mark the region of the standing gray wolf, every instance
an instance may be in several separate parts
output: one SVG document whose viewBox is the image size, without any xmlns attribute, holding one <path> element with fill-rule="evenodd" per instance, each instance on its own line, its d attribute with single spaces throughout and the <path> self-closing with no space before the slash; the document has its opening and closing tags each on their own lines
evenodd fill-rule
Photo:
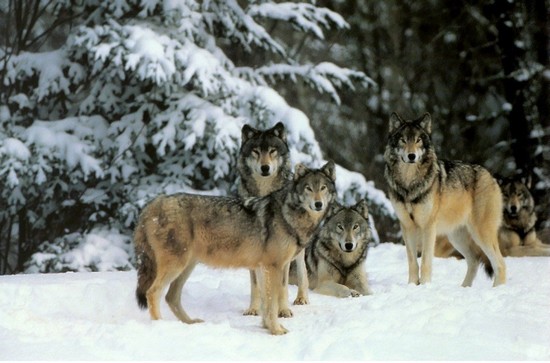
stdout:
<svg viewBox="0 0 550 363">
<path fill-rule="evenodd" d="M 291 181 L 292 177 L 286 131 L 283 123 L 279 122 L 273 127 L 264 131 L 259 130 L 245 124 L 242 129 L 241 146 L 238 159 L 238 168 L 240 179 L 238 193 L 241 198 L 254 197 L 263 197 L 281 188 Z M 251 297 L 249 309 L 245 310 L 244 315 L 259 315 L 261 300 L 258 278 L 256 271 L 250 269 L 251 291 Z M 303 251 L 295 258 L 299 261 L 302 271 L 299 289 L 295 304 L 303 304 L 308 303 L 308 289 Z M 292 312 L 288 306 L 288 288 L 280 295 L 279 310 L 279 317 L 292 317 Z M 287 286 L 287 273 L 283 284 Z"/>
<path fill-rule="evenodd" d="M 138 269 L 138 279 L 136 293 L 138 305 L 143 308 L 148 307 L 151 318 L 155 320 L 160 319 L 160 298 L 166 286 L 170 285 L 165 298 L 176 318 L 186 323 L 196 323 L 202 320 L 190 318 L 183 308 L 181 302 L 182 288 L 197 263 L 223 268 L 241 268 L 256 269 L 261 272 L 260 281 L 262 293 L 262 314 L 263 326 L 273 334 L 284 334 L 288 331 L 277 321 L 279 297 L 285 287 L 282 283 L 285 267 L 307 244 L 317 229 L 335 195 L 335 168 L 333 162 L 329 162 L 320 169 L 309 169 L 300 164 L 296 166 L 293 181 L 281 189 L 264 197 L 243 199 L 237 198 L 188 194 L 161 195 L 151 201 L 141 213 L 134 234 L 134 240 Z"/>
<path fill-rule="evenodd" d="M 409 270 L 409 283 L 426 283 L 431 281 L 435 239 L 439 235 L 446 235 L 454 247 L 465 257 L 468 268 L 462 286 L 471 286 L 481 260 L 486 266 L 486 271 L 495 273 L 493 287 L 506 282 L 506 268 L 504 260 L 499 249 L 498 230 L 502 220 L 502 197 L 499 185 L 487 170 L 478 165 L 438 160 L 431 141 L 432 118 L 428 113 L 415 120 L 403 120 L 395 112 L 390 116 L 389 135 L 384 156 L 386 162 L 385 177 L 389 186 L 389 197 L 399 219 L 407 251 Z M 422 250 L 420 274 L 417 258 L 418 247 Z"/>
<path fill-rule="evenodd" d="M 367 257 L 368 245 L 371 239 L 371 233 L 368 221 L 368 211 L 366 201 L 362 200 L 353 206 L 347 207 L 334 203 L 322 226 L 313 238 L 311 243 L 306 247 L 305 253 L 309 284 L 313 291 L 321 294 L 339 297 L 354 297 L 371 294 L 368 284 L 365 268 L 365 262 Z M 296 276 L 295 264 L 291 263 L 290 282 L 295 284 Z"/>
<path fill-rule="evenodd" d="M 499 232 L 499 238 L 500 248 L 504 256 L 522 257 L 525 256 L 550 256 L 550 245 L 543 244 L 537 236 L 535 225 L 537 219 L 534 209 L 535 206 L 533 197 L 529 190 L 531 183 L 530 177 L 515 177 L 499 179 L 503 195 L 503 222 Z"/>
</svg>

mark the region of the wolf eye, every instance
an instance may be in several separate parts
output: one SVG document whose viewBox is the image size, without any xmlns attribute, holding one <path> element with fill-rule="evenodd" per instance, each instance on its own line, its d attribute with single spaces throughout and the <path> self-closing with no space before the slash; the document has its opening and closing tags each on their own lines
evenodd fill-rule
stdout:
<svg viewBox="0 0 550 363">
<path fill-rule="evenodd" d="M 306 184 L 305 187 L 306 190 L 310 192 L 312 192 L 313 191 L 311 187 L 310 186 Z"/>
<path fill-rule="evenodd" d="M 422 142 L 422 140 L 419 136 L 418 138 L 417 136 L 416 141 L 417 144 Z"/>
<path fill-rule="evenodd" d="M 403 138 L 400 138 L 399 141 L 401 144 L 405 144 L 406 142 L 407 141 Z"/>
<path fill-rule="evenodd" d="M 252 152 L 255 156 L 259 156 L 260 154 L 259 150 L 257 149 L 252 149 Z"/>
<path fill-rule="evenodd" d="M 271 155 L 275 155 L 277 152 L 278 151 L 274 148 L 270 148 L 272 149 L 269 149 L 269 154 Z"/>
<path fill-rule="evenodd" d="M 353 227 L 353 230 L 355 230 L 359 229 L 359 225 L 357 224 L 356 223 Z"/>
<path fill-rule="evenodd" d="M 339 222 L 337 225 L 338 226 L 336 226 L 339 231 L 343 231 L 344 228 L 343 227 Z"/>
<path fill-rule="evenodd" d="M 320 191 L 323 191 L 327 189 L 326 185 L 322 185 L 320 189 L 322 190 Z"/>
</svg>

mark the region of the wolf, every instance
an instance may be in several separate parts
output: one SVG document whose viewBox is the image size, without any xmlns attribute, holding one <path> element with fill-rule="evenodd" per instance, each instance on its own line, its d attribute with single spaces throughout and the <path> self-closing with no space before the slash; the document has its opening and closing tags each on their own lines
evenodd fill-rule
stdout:
<svg viewBox="0 0 550 363">
<path fill-rule="evenodd" d="M 500 248 L 504 256 L 522 257 L 525 256 L 550 256 L 550 245 L 544 243 L 538 238 L 535 226 L 537 219 L 534 208 L 535 204 L 534 199 L 529 189 L 531 188 L 531 177 L 516 176 L 514 177 L 498 179 L 501 187 L 503 196 L 503 222 L 499 232 L 499 238 Z"/>
<path fill-rule="evenodd" d="M 288 147 L 286 130 L 283 122 L 278 122 L 274 127 L 263 131 L 256 129 L 247 124 L 242 127 L 241 134 L 241 145 L 238 157 L 237 166 L 240 178 L 240 182 L 238 188 L 238 193 L 241 198 L 264 196 L 280 189 L 291 181 L 292 177 L 289 147 Z"/>
<path fill-rule="evenodd" d="M 246 123 L 241 129 L 241 147 L 239 153 L 237 167 L 240 178 L 238 189 L 238 194 L 241 198 L 265 196 L 283 187 L 292 180 L 292 175 L 289 151 L 285 126 L 281 121 L 274 126 L 264 131 L 256 129 Z M 249 308 L 244 311 L 243 315 L 259 315 L 260 305 L 260 288 L 258 284 L 258 276 L 254 270 L 250 270 L 251 290 L 251 298 Z M 296 258 L 299 262 L 301 273 L 298 295 L 294 302 L 296 304 L 308 304 L 308 289 L 303 250 Z M 280 296 L 279 309 L 279 317 L 292 317 L 292 312 L 288 305 L 288 289 Z M 283 285 L 288 286 L 286 274 Z"/>
<path fill-rule="evenodd" d="M 436 235 L 446 235 L 454 247 L 465 257 L 468 270 L 461 286 L 470 286 L 475 278 L 480 261 L 484 263 L 489 274 L 494 274 L 493 286 L 504 284 L 506 280 L 506 266 L 499 248 L 498 232 L 502 219 L 502 195 L 498 183 L 486 169 L 478 165 L 468 164 L 458 161 L 450 161 L 438 160 L 431 139 L 432 119 L 428 112 L 416 120 L 404 120 L 395 112 L 390 115 L 389 126 L 389 135 L 385 149 L 385 178 L 389 187 L 389 197 L 398 217 L 406 246 L 409 270 L 409 283 L 422 284 L 430 282 L 432 277 L 432 264 Z M 420 272 L 417 258 L 418 247 L 422 250 Z"/>
<path fill-rule="evenodd" d="M 260 272 L 260 283 L 262 294 L 262 324 L 271 334 L 280 335 L 289 332 L 277 321 L 279 297 L 285 287 L 282 283 L 285 267 L 305 246 L 314 234 L 325 215 L 335 195 L 335 164 L 331 161 L 319 169 L 310 169 L 300 163 L 296 167 L 292 182 L 267 196 L 243 199 L 232 197 L 210 196 L 182 193 L 170 195 L 160 195 L 147 204 L 140 214 L 133 237 L 137 259 L 138 278 L 136 292 L 137 304 L 142 308 L 148 308 L 152 320 L 161 319 L 159 301 L 165 287 L 169 285 L 165 298 L 174 315 L 183 322 L 191 324 L 203 321 L 190 318 L 181 304 L 181 293 L 184 285 L 194 268 L 199 263 L 221 268 L 242 268 L 255 269 Z"/>
<path fill-rule="evenodd" d="M 315 292 L 326 295 L 338 297 L 355 297 L 371 294 L 365 269 L 365 262 L 367 257 L 368 245 L 371 240 L 371 232 L 368 220 L 368 210 L 366 201 L 364 199 L 349 208 L 338 203 L 334 203 L 321 227 L 305 250 L 306 264 L 310 288 Z M 293 261 L 290 271 L 290 283 L 297 283 L 297 272 Z"/>
</svg>

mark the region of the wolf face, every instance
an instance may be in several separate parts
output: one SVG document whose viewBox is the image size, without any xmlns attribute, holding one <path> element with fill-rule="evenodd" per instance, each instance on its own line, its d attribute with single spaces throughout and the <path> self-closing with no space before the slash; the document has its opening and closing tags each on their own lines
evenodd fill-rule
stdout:
<svg viewBox="0 0 550 363">
<path fill-rule="evenodd" d="M 317 212 L 322 212 L 329 206 L 336 192 L 334 183 L 335 179 L 335 164 L 331 161 L 318 170 L 310 170 L 302 164 L 295 165 L 295 185 L 296 194 L 300 200 L 300 203 L 311 210 Z"/>
<path fill-rule="evenodd" d="M 512 178 L 501 181 L 501 188 L 503 196 L 503 201 L 504 213 L 512 217 L 518 216 L 518 215 L 523 209 L 529 213 L 533 212 L 534 204 L 534 200 L 529 190 L 531 183 L 530 178 Z"/>
<path fill-rule="evenodd" d="M 283 124 L 279 122 L 272 128 L 264 131 L 258 130 L 248 125 L 244 125 L 242 129 L 242 140 L 240 156 L 244 165 L 249 169 L 251 173 L 263 177 L 269 177 L 276 173 L 287 161 L 289 152 L 287 144 L 286 132 Z"/>
<path fill-rule="evenodd" d="M 431 148 L 430 133 L 431 135 L 431 116 L 426 113 L 421 118 L 414 120 L 403 120 L 395 112 L 390 117 L 390 133 L 388 145 L 399 158 L 402 162 L 414 164 L 422 161 L 426 154 Z"/>
<path fill-rule="evenodd" d="M 327 221 L 324 228 L 329 234 L 329 239 L 333 244 L 333 249 L 338 249 L 345 253 L 350 253 L 356 250 L 359 245 L 368 243 L 370 235 L 368 220 L 368 213 L 366 201 L 363 200 L 350 208 L 346 208 L 338 206 L 333 215 Z"/>
</svg>

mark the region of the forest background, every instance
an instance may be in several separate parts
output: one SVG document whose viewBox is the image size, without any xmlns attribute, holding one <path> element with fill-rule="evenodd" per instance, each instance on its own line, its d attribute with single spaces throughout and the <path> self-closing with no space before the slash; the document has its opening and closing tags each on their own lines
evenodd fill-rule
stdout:
<svg viewBox="0 0 550 363">
<path fill-rule="evenodd" d="M 345 183 L 340 185 L 340 197 L 347 203 L 366 196 L 380 241 L 399 242 L 399 226 L 384 196 L 383 157 L 389 114 L 395 110 L 407 119 L 429 111 L 434 119 L 434 141 L 439 157 L 481 164 L 497 175 L 531 174 L 540 230 L 550 228 L 550 126 L 549 115 L 550 1 L 442 1 L 352 1 L 332 0 L 311 2 L 152 0 L 0 0 L 0 275 L 20 272 L 89 271 L 132 268 L 131 233 L 139 210 L 148 199 L 162 192 L 195 191 L 222 194 L 234 192 L 241 125 L 248 122 L 261 129 L 281 120 L 288 126 L 293 161 L 314 165 L 324 159 L 335 159 Z"/>
</svg>

